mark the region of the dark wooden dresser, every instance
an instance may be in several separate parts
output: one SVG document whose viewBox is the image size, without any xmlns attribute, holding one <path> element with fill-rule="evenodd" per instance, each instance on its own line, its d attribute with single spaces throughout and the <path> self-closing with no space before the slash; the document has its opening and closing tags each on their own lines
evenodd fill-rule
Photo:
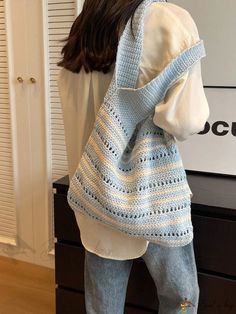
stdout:
<svg viewBox="0 0 236 314">
<path fill-rule="evenodd" d="M 194 195 L 192 199 L 192 219 L 194 230 L 194 247 L 198 272 L 198 276 L 200 289 L 199 314 L 236 314 L 236 178 L 188 172 L 188 182 Z M 84 249 L 80 240 L 80 235 L 74 213 L 67 203 L 66 195 L 68 188 L 68 175 L 53 183 L 55 191 L 54 198 L 55 236 L 58 240 L 55 244 L 56 299 L 56 314 L 85 314 L 83 273 L 84 263 Z M 142 258 L 134 259 L 134 261 L 129 280 L 126 301 L 125 314 L 139 314 L 158 313 L 158 300 L 154 283 Z"/>
</svg>

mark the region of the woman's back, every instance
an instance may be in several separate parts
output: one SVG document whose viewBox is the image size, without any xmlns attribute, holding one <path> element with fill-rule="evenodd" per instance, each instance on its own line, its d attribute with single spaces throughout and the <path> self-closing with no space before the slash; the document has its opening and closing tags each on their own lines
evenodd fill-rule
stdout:
<svg viewBox="0 0 236 314">
<path fill-rule="evenodd" d="M 69 175 L 70 180 L 75 171 L 84 149 L 86 143 L 92 130 L 96 115 L 102 102 L 110 82 L 113 74 L 113 70 L 106 74 L 95 71 L 87 73 L 82 69 L 79 73 L 73 73 L 66 69 L 62 69 L 58 78 L 58 83 L 64 119 L 65 137 L 68 157 Z M 163 70 L 166 65 L 185 49 L 195 44 L 199 39 L 197 28 L 189 13 L 180 7 L 170 3 L 161 2 L 151 4 L 147 11 L 145 16 L 143 49 L 139 69 L 139 75 L 137 87 L 143 86 Z M 148 245 L 148 241 L 130 237 L 110 228 L 79 213 L 75 212 L 78 225 L 80 229 L 82 242 L 89 251 L 94 252 L 101 256 L 117 259 L 123 259 L 134 258 L 142 255 L 146 250 Z M 197 129 L 201 129 L 203 124 L 207 117 L 207 102 L 203 90 L 201 78 L 200 62 L 184 74 L 180 87 L 182 91 L 182 104 L 182 108 L 188 104 L 185 99 L 190 96 L 193 92 L 191 88 L 186 89 L 187 83 L 194 79 L 196 90 L 199 94 L 198 102 L 203 101 L 198 114 L 201 118 Z M 165 115 L 171 112 L 177 114 L 176 118 L 181 120 L 181 111 L 173 110 L 173 96 L 176 102 L 176 95 L 173 90 L 173 94 L 168 94 L 169 104 L 169 109 L 166 110 Z M 167 120 L 163 122 L 163 114 L 162 117 L 162 127 L 169 130 L 171 126 Z M 175 133 L 181 137 L 175 124 Z M 161 114 L 155 116 L 157 123 Z M 186 133 L 192 133 L 191 127 Z M 202 89 L 196 89 L 199 85 Z M 191 123 L 191 115 L 189 118 Z"/>
<path fill-rule="evenodd" d="M 143 86 L 161 72 L 167 64 L 186 48 L 191 46 L 199 40 L 199 36 L 196 26 L 188 12 L 184 9 L 174 4 L 163 2 L 154 2 L 148 9 L 145 17 L 143 51 L 139 69 L 138 87 Z M 96 71 L 86 73 L 83 68 L 79 73 L 74 73 L 64 68 L 61 69 L 58 78 L 58 84 L 61 97 L 61 103 L 66 125 L 70 126 L 66 133 L 70 132 L 66 138 L 66 142 L 68 151 L 69 173 L 70 178 L 75 171 L 80 158 L 81 154 L 91 132 L 97 111 L 102 103 L 112 77 L 113 75 L 114 65 L 110 72 L 106 74 Z M 72 132 L 73 126 L 77 130 Z M 72 123 L 73 119 L 77 123 Z M 77 139 L 73 138 L 77 135 Z"/>
</svg>

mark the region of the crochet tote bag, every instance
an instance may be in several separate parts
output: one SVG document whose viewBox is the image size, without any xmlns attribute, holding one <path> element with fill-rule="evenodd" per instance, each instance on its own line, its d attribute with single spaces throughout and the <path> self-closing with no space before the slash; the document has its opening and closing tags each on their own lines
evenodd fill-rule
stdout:
<svg viewBox="0 0 236 314">
<path fill-rule="evenodd" d="M 145 9 L 154 1 L 146 0 L 136 10 L 133 21 L 134 39 L 130 27 L 131 21 L 128 22 L 119 41 L 116 64 L 113 78 L 103 102 L 98 111 L 92 132 L 87 142 L 77 168 L 71 180 L 67 196 L 68 203 L 72 209 L 130 236 L 143 238 L 147 240 L 167 246 L 182 246 L 188 244 L 193 238 L 193 228 L 191 220 L 191 191 L 188 184 L 179 151 L 174 137 L 155 125 L 152 120 L 155 107 L 164 97 L 169 87 L 187 70 L 205 54 L 204 46 L 202 39 L 193 46 L 185 50 L 168 64 L 160 74 L 143 87 L 135 88 L 139 72 L 143 35 L 143 25 Z"/>
</svg>

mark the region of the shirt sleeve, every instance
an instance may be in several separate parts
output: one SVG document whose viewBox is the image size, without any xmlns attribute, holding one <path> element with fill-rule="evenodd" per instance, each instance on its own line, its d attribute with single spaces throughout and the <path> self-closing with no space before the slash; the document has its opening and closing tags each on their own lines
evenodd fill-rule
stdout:
<svg viewBox="0 0 236 314">
<path fill-rule="evenodd" d="M 206 98 L 203 86 L 201 72 L 201 64 L 199 60 L 195 65 L 182 75 L 174 85 L 170 87 L 162 101 L 155 106 L 155 111 L 153 117 L 153 123 L 174 136 L 177 140 L 182 141 L 186 140 L 190 136 L 203 130 L 210 113 L 207 98 Z"/>
<path fill-rule="evenodd" d="M 144 33 L 142 53 L 139 69 L 139 75 L 137 83 L 137 87 L 141 87 L 151 80 L 163 71 L 168 64 L 185 50 L 200 41 L 200 39 L 197 27 L 192 17 L 189 12 L 181 7 L 171 3 L 161 2 L 154 2 L 148 9 L 145 15 L 144 26 Z"/>
</svg>

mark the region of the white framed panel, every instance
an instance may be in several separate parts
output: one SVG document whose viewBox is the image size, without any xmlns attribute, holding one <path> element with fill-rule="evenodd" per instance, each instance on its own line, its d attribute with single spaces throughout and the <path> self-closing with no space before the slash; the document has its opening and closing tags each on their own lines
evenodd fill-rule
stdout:
<svg viewBox="0 0 236 314">
<path fill-rule="evenodd" d="M 202 59 L 202 69 L 204 86 L 236 86 L 236 42 L 235 38 L 236 22 L 236 0 L 230 0 L 225 1 L 215 0 L 171 0 L 171 2 L 186 9 L 192 16 L 198 28 L 200 37 L 204 42 L 206 50 L 206 57 Z"/>
<path fill-rule="evenodd" d="M 210 109 L 210 115 L 204 129 L 203 134 L 196 134 L 192 136 L 187 140 L 182 142 L 178 142 L 185 169 L 198 171 L 232 175 L 236 175 L 236 89 L 214 88 L 205 88 L 206 97 L 207 97 Z"/>
</svg>

